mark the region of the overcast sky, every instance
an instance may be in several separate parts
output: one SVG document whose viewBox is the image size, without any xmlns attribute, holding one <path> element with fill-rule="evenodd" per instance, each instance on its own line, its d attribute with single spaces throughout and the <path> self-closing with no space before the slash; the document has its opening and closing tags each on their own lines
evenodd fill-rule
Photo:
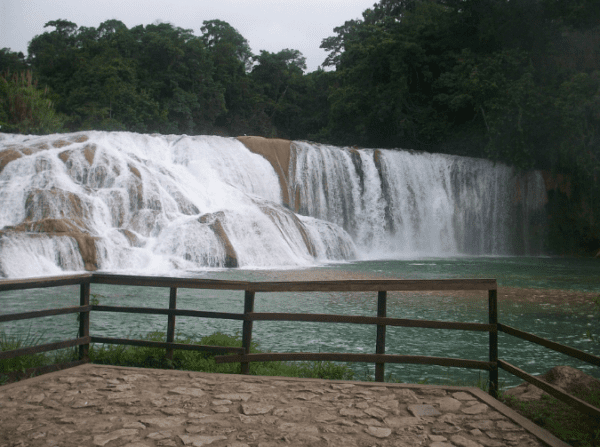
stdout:
<svg viewBox="0 0 600 447">
<path fill-rule="evenodd" d="M 119 19 L 129 28 L 140 24 L 147 25 L 159 20 L 186 29 L 192 29 L 196 35 L 201 35 L 200 28 L 204 20 L 220 19 L 226 21 L 240 32 L 248 41 L 253 52 L 257 54 L 262 50 L 277 52 L 285 48 L 300 50 L 307 60 L 307 71 L 314 71 L 325 59 L 326 53 L 319 47 L 323 38 L 334 35 L 333 28 L 344 24 L 347 20 L 360 18 L 365 9 L 372 7 L 376 0 L 0 0 L 0 48 L 8 47 L 13 51 L 21 51 L 26 55 L 28 42 L 35 36 L 53 28 L 44 29 L 44 24 L 51 20 L 66 19 L 80 26 L 96 27 L 105 20 Z"/>
</svg>

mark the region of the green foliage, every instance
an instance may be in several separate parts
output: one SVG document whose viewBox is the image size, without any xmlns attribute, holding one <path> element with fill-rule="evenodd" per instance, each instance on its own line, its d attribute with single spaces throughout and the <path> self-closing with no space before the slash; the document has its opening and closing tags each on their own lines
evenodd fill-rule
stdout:
<svg viewBox="0 0 600 447">
<path fill-rule="evenodd" d="M 91 363 L 150 368 L 175 369 L 216 373 L 228 373 L 239 374 L 239 363 L 217 364 L 214 359 L 214 354 L 194 351 L 175 350 L 172 361 L 166 358 L 164 349 L 119 345 L 97 345 L 92 344 L 88 353 Z M 314 378 L 321 378 L 333 380 L 352 380 L 355 372 L 348 366 L 331 362 L 298 362 L 294 363 L 274 362 L 255 362 L 250 364 L 250 374 L 256 375 Z M 7 380 L 7 374 L 59 363 L 69 362 L 77 359 L 78 353 L 77 349 L 66 349 L 49 353 L 44 353 L 22 356 L 0 362 L 0 385 Z M 232 347 L 241 347 L 241 337 L 217 332 L 197 340 L 186 338 L 176 338 L 175 342 L 189 344 Z M 7 351 L 42 344 L 43 336 L 12 337 L 0 332 L 0 351 Z M 153 332 L 144 337 L 144 340 L 165 342 L 165 334 L 161 332 Z M 252 342 L 251 353 L 260 352 L 258 344 Z"/>
<path fill-rule="evenodd" d="M 45 365 L 45 359 L 43 354 L 33 354 L 35 355 L 22 356 L 3 360 L 0 363 L 0 374 L 15 371 L 23 371 L 29 368 Z M 14 350 L 36 345 L 42 344 L 43 336 L 34 336 L 30 333 L 23 337 L 17 337 L 8 335 L 3 332 L 0 332 L 0 352 Z"/>
<path fill-rule="evenodd" d="M 70 362 L 77 358 L 77 349 L 63 349 L 47 353 L 30 354 L 0 361 L 0 385 L 7 381 L 10 374 L 14 375 L 15 373 L 23 375 L 28 370 L 54 364 Z M 24 336 L 12 336 L 0 330 L 0 352 L 14 350 L 43 344 L 45 339 L 44 334 L 35 335 L 29 332 Z"/>
<path fill-rule="evenodd" d="M 252 54 L 247 40 L 234 28 L 226 22 L 219 20 L 204 21 L 201 30 L 203 34 L 202 40 L 207 47 L 219 62 L 218 66 L 232 64 L 233 59 L 241 63 L 245 71 L 249 70 L 252 63 Z"/>
<path fill-rule="evenodd" d="M 147 93 L 136 88 L 137 82 L 135 64 L 130 60 L 104 53 L 95 57 L 86 65 L 82 67 L 74 74 L 73 79 L 79 86 L 73 89 L 67 99 L 66 106 L 77 114 L 77 124 L 80 129 L 147 131 L 148 124 L 155 123 L 159 118 L 159 106 L 157 102 L 151 99 Z"/>
<path fill-rule="evenodd" d="M 600 295 L 592 300 L 593 307 L 593 311 L 595 315 L 595 319 L 594 322 L 597 326 L 596 331 L 600 330 Z M 593 334 L 592 330 L 588 329 L 585 335 L 587 339 L 597 342 L 600 342 L 600 340 Z"/>
<path fill-rule="evenodd" d="M 575 410 L 567 404 L 548 395 L 543 395 L 539 401 L 523 402 L 511 396 L 502 397 L 504 403 L 520 414 L 548 431 L 563 441 L 573 446 L 590 447 L 597 446 L 600 442 L 600 430 L 597 419 L 586 415 Z M 600 395 L 586 393 L 575 396 L 595 406 L 600 408 Z"/>
<path fill-rule="evenodd" d="M 27 66 L 25 62 L 25 55 L 21 52 L 17 53 L 12 51 L 8 48 L 2 48 L 0 51 L 0 73 L 9 72 L 18 72 L 26 70 Z"/>
<path fill-rule="evenodd" d="M 30 70 L 18 73 L 10 73 L 0 74 L 0 124 L 3 132 L 11 132 L 25 134 L 33 133 L 38 134 L 45 134 L 58 132 L 62 129 L 64 122 L 64 117 L 56 113 L 48 89 L 38 89 L 37 84 L 34 80 Z"/>
<path fill-rule="evenodd" d="M 233 363 L 217 364 L 214 359 L 214 354 L 192 351 L 175 350 L 172 361 L 166 358 L 164 349 L 115 345 L 105 345 L 97 346 L 93 345 L 90 349 L 90 360 L 94 363 L 153 368 L 177 369 L 217 373 L 239 373 L 239 364 Z M 352 380 L 354 373 L 349 367 L 328 362 L 304 362 L 294 363 L 272 362 L 255 362 L 250 364 L 250 374 L 256 375 L 321 378 L 345 380 Z M 241 347 L 241 336 L 232 336 L 217 332 L 197 340 L 186 338 L 177 338 L 175 342 L 180 343 L 215 346 Z M 154 341 L 165 341 L 165 334 L 160 332 L 154 332 L 147 335 L 144 339 Z M 251 352 L 260 352 L 258 344 L 252 343 Z"/>
</svg>

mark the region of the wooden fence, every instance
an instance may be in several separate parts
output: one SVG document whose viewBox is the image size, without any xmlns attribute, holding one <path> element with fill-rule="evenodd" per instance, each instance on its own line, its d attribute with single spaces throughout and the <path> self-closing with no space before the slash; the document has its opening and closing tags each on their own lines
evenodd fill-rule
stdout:
<svg viewBox="0 0 600 447">
<path fill-rule="evenodd" d="M 498 358 L 498 332 L 502 332 L 568 355 L 600 367 L 600 357 L 541 338 L 498 322 L 496 280 L 490 279 L 308 281 L 294 282 L 253 282 L 161 277 L 146 277 L 95 273 L 60 277 L 0 281 L 0 291 L 80 285 L 80 306 L 4 315 L 0 315 L 0 323 L 4 322 L 75 313 L 79 314 L 79 333 L 76 339 L 0 352 L 0 360 L 31 354 L 79 346 L 79 363 L 87 362 L 90 343 L 115 344 L 165 348 L 167 358 L 172 358 L 174 349 L 202 351 L 218 354 L 235 354 L 215 356 L 217 363 L 240 362 L 242 374 L 248 374 L 250 362 L 277 361 L 330 361 L 375 363 L 375 381 L 384 381 L 385 363 L 427 364 L 485 370 L 489 372 L 489 393 L 496 398 L 498 391 L 498 369 L 501 368 L 537 386 L 581 411 L 600 418 L 600 410 L 546 382 Z M 376 325 L 375 354 L 343 353 L 272 353 L 250 354 L 254 321 L 292 321 Z M 474 323 L 387 318 L 387 291 L 463 291 L 467 290 L 488 291 L 488 323 Z M 476 331 L 489 333 L 489 354 L 487 360 L 385 354 L 386 346 L 386 330 L 387 326 Z M 255 294 L 263 292 L 377 292 L 377 316 L 363 316 L 323 314 L 267 313 L 254 312 Z M 90 313 L 94 311 L 163 315 L 167 316 L 166 342 L 90 336 Z M 174 342 L 176 316 L 238 320 L 242 321 L 242 347 L 201 346 Z M 169 308 L 125 307 L 90 304 L 90 284 L 101 284 L 166 288 L 170 289 Z M 234 290 L 244 291 L 244 313 L 213 312 L 177 309 L 177 292 L 178 288 Z"/>
</svg>

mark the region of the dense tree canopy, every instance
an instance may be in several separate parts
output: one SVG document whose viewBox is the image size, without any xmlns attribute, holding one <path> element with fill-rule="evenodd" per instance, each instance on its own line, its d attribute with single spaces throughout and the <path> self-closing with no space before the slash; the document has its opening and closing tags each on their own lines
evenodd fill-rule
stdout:
<svg viewBox="0 0 600 447">
<path fill-rule="evenodd" d="M 199 35 L 165 22 L 130 28 L 118 20 L 105 21 L 96 28 L 80 27 L 64 18 L 47 22 L 47 31 L 31 40 L 27 56 L 0 49 L 0 119 L 2 130 L 39 132 L 86 129 L 129 130 L 136 132 L 246 134 L 317 140 L 333 144 L 408 148 L 490 158 L 514 165 L 521 169 L 541 168 L 569 175 L 587 210 L 572 218 L 575 226 L 588 225 L 591 232 L 600 233 L 600 43 L 600 11 L 595 0 L 380 0 L 359 17 L 340 26 L 321 45 L 328 53 L 321 69 L 307 74 L 304 56 L 295 49 L 253 54 L 246 39 L 235 28 L 221 20 L 205 21 L 198 26 Z M 17 116 L 14 112 L 16 97 L 35 96 L 32 110 Z M 47 116 L 47 125 L 30 125 L 38 107 L 37 117 Z M 27 83 L 16 75 L 27 70 L 34 74 Z M 30 116 L 28 125 L 17 125 L 24 116 Z M 592 242 L 600 245 L 600 235 Z"/>
</svg>

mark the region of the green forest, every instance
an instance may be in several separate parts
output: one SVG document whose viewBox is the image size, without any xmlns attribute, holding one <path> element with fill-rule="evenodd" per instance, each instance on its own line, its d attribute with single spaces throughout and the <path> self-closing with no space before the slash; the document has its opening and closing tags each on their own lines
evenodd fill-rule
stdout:
<svg viewBox="0 0 600 447">
<path fill-rule="evenodd" d="M 85 130 L 103 130 L 171 134 L 257 135 L 375 148 L 401 148 L 487 158 L 512 165 L 521 170 L 540 169 L 567 177 L 570 187 L 568 192 L 554 191 L 549 204 L 551 246 L 562 244 L 562 252 L 595 254 L 600 247 L 600 14 L 597 0 L 380 0 L 358 18 L 339 25 L 320 45 L 329 53 L 321 68 L 307 74 L 304 55 L 294 49 L 253 54 L 246 39 L 235 28 L 221 20 L 206 20 L 195 30 L 183 29 L 167 22 L 129 28 L 118 20 L 107 20 L 96 28 L 79 26 L 63 18 L 46 22 L 47 31 L 30 40 L 27 56 L 4 47 L 0 52 L 0 131 L 39 134 Z"/>
</svg>

